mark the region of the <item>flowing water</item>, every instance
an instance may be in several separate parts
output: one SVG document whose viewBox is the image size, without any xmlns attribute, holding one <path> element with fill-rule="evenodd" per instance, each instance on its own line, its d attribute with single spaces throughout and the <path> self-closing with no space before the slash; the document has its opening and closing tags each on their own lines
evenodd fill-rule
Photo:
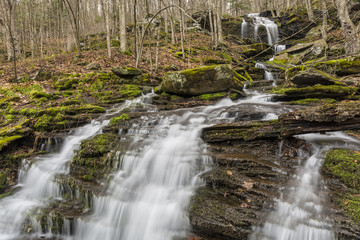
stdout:
<svg viewBox="0 0 360 240">
<path fill-rule="evenodd" d="M 206 155 L 206 149 L 199 136 L 202 128 L 213 124 L 233 121 L 237 117 L 227 113 L 232 108 L 256 111 L 260 112 L 264 119 L 275 119 L 279 113 L 279 104 L 270 102 L 271 95 L 247 91 L 249 98 L 235 102 L 227 98 L 212 106 L 195 108 L 155 114 L 150 117 L 143 117 L 143 125 L 134 127 L 128 134 L 133 138 L 133 142 L 120 160 L 120 170 L 114 173 L 104 196 L 94 197 L 92 214 L 76 221 L 72 227 L 68 219 L 64 219 L 63 234 L 58 238 L 65 239 L 101 239 L 108 240 L 119 239 L 126 240 L 154 239 L 162 240 L 185 238 L 190 228 L 187 215 L 188 203 L 195 190 L 201 183 L 198 175 L 206 170 L 211 161 Z M 25 160 L 19 176 L 19 192 L 0 201 L 0 239 L 25 239 L 21 232 L 28 231 L 24 227 L 24 219 L 35 209 L 45 207 L 52 199 L 61 199 L 62 195 L 58 184 L 54 180 L 57 175 L 69 173 L 69 164 L 74 154 L 74 150 L 78 149 L 82 140 L 90 138 L 100 133 L 102 128 L 107 125 L 109 121 L 100 119 L 77 130 L 63 141 L 63 145 L 59 153 L 47 155 L 35 160 L 31 163 Z M 35 238 L 55 236 L 49 226 L 45 232 L 33 217 L 30 236 Z M 118 112 L 129 105 L 125 105 L 112 111 Z M 148 126 L 156 124 L 153 128 Z M 101 118 L 106 118 L 110 113 Z M 154 111 L 153 105 L 150 110 Z"/>
<path fill-rule="evenodd" d="M 98 120 L 77 129 L 64 140 L 58 153 L 46 155 L 32 161 L 24 160 L 22 168 L 19 172 L 19 189 L 15 194 L 0 200 L 0 239 L 51 238 L 74 240 L 155 240 L 185 239 L 190 229 L 189 220 L 187 214 L 189 202 L 195 191 L 202 183 L 199 176 L 211 166 L 211 160 L 207 155 L 206 146 L 200 138 L 201 129 L 214 124 L 231 122 L 238 118 L 240 113 L 248 111 L 260 113 L 262 120 L 276 119 L 279 114 L 289 111 L 279 104 L 270 102 L 271 95 L 245 90 L 248 98 L 234 102 L 228 99 L 224 99 L 215 105 L 144 115 L 142 125 L 134 125 L 126 134 L 133 140 L 125 153 L 121 156 L 118 170 L 111 175 L 106 191 L 100 196 L 95 196 L 89 214 L 70 223 L 69 219 L 64 219 L 63 233 L 55 236 L 50 230 L 44 231 L 33 222 L 32 235 L 24 234 L 24 221 L 32 210 L 46 207 L 53 199 L 63 199 L 60 187 L 54 180 L 56 176 L 69 174 L 70 164 L 75 150 L 79 148 L 81 142 L 98 134 L 108 124 L 110 115 L 130 106 L 135 103 L 145 103 L 148 110 L 154 112 L 156 107 L 148 103 L 149 96 L 128 102 L 106 114 Z M 263 226 L 255 227 L 251 240 L 335 240 L 331 220 L 326 218 L 326 213 L 323 208 L 325 187 L 321 180 L 319 171 L 325 151 L 334 147 L 355 148 L 360 146 L 359 142 L 341 133 L 332 133 L 327 135 L 311 134 L 297 136 L 312 144 L 310 153 L 302 152 L 299 157 L 299 162 L 305 162 L 299 169 L 288 186 L 283 190 L 280 198 L 275 200 L 275 206 Z M 253 14 L 248 16 L 254 19 L 256 38 L 260 24 L 266 27 L 268 43 L 272 45 L 278 41 L 278 29 L 274 22 L 257 14 Z M 265 65 L 258 63 L 256 66 L 265 70 L 265 78 L 271 80 L 275 78 Z M 249 24 L 243 21 L 242 36 L 248 36 Z M 275 45 L 276 52 L 284 51 L 285 45 Z M 43 145 L 43 150 L 49 150 L 48 145 Z"/>
<path fill-rule="evenodd" d="M 77 129 L 65 139 L 62 147 L 59 153 L 47 155 L 39 158 L 32 162 L 30 162 L 25 159 L 19 173 L 19 182 L 17 188 L 21 189 L 14 194 L 1 200 L 0 203 L 0 240 L 13 239 L 23 239 L 19 236 L 23 228 L 24 220 L 33 208 L 45 207 L 49 199 L 61 198 L 61 192 L 58 184 L 54 183 L 54 179 L 57 175 L 64 174 L 68 174 L 69 170 L 69 164 L 71 161 L 75 151 L 79 146 L 82 141 L 100 133 L 102 128 L 107 125 L 109 121 L 100 119 L 97 121 L 93 121 L 89 124 Z M 105 114 L 104 117 L 120 111 L 127 107 L 131 107 L 132 102 L 129 101 L 117 108 L 111 111 L 112 113 Z M 144 97 L 135 101 L 145 101 L 149 97 Z"/>
<path fill-rule="evenodd" d="M 336 238 L 332 229 L 331 220 L 327 218 L 324 209 L 323 204 L 325 200 L 324 193 L 326 189 L 321 179 L 319 171 L 323 161 L 326 151 L 332 148 L 338 148 L 359 149 L 360 145 L 360 141 L 352 138 L 347 135 L 340 132 L 334 133 L 301 135 L 297 137 L 305 140 L 311 144 L 311 149 L 310 154 L 306 153 L 300 154 L 299 158 L 305 160 L 305 163 L 299 168 L 292 181 L 283 191 L 281 198 L 275 200 L 275 209 L 269 215 L 264 225 L 254 229 L 254 234 L 249 238 L 252 240 L 335 240 Z"/>
<path fill-rule="evenodd" d="M 277 24 L 273 21 L 265 17 L 261 17 L 259 13 L 254 13 L 247 16 L 253 20 L 254 30 L 254 40 L 258 42 L 263 42 L 259 34 L 259 29 L 262 25 L 266 29 L 267 35 L 267 44 L 274 46 L 274 54 L 280 53 L 286 49 L 286 45 L 282 45 L 278 44 L 279 38 L 279 29 Z M 277 78 L 276 74 L 274 73 L 263 64 L 261 63 L 256 63 L 255 68 L 259 68 L 264 70 L 264 80 L 276 80 Z M 249 23 L 244 20 L 241 26 L 241 31 L 242 37 L 247 37 L 249 29 Z M 270 60 L 271 62 L 274 58 L 274 55 Z"/>
</svg>

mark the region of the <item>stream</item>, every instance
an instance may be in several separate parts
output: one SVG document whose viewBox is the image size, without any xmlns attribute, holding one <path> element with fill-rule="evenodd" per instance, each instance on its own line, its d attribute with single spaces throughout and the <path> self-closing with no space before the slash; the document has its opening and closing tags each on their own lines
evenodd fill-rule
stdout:
<svg viewBox="0 0 360 240">
<path fill-rule="evenodd" d="M 208 154 L 206 145 L 200 138 L 202 128 L 221 123 L 229 123 L 242 120 L 237 113 L 249 112 L 259 120 L 271 120 L 292 109 L 279 103 L 271 102 L 271 94 L 262 93 L 252 90 L 245 90 L 247 98 L 235 101 L 226 98 L 211 106 L 199 107 L 157 113 L 155 106 L 151 104 L 151 94 L 125 103 L 116 107 L 97 120 L 75 130 L 65 138 L 58 153 L 48 154 L 31 161 L 24 159 L 19 175 L 18 191 L 12 195 L 0 200 L 0 240 L 21 239 L 114 240 L 153 240 L 186 239 L 191 231 L 191 227 L 188 215 L 190 201 L 197 188 L 204 184 L 200 175 L 212 168 L 212 160 Z M 109 124 L 108 118 L 135 103 L 143 104 L 145 109 L 153 114 L 144 114 L 141 124 L 134 124 L 126 134 L 131 142 L 125 153 L 120 157 L 118 169 L 111 175 L 103 193 L 99 195 L 93 195 L 91 208 L 87 214 L 72 221 L 65 218 L 61 234 L 56 234 L 51 231 L 52 222 L 50 220 L 44 232 L 37 218 L 31 218 L 31 227 L 26 228 L 24 220 L 37 209 L 46 208 L 53 199 L 64 199 L 64 195 L 55 179 L 59 175 L 69 175 L 71 162 L 75 151 L 79 149 L 81 141 L 101 133 L 103 128 Z M 336 236 L 332 229 L 332 223 L 323 210 L 324 199 L 326 199 L 326 188 L 319 173 L 326 150 L 337 147 L 354 149 L 360 147 L 360 142 L 342 133 L 329 133 L 324 135 L 320 134 L 311 134 L 296 136 L 312 145 L 310 153 L 299 150 L 299 167 L 292 179 L 281 191 L 280 198 L 276 199 L 273 209 L 262 226 L 253 226 L 253 233 L 250 240 L 335 240 Z M 258 26 L 263 25 L 267 28 L 269 45 L 275 44 L 279 38 L 276 23 L 254 14 L 248 16 L 254 19 L 256 38 Z M 249 28 L 249 23 L 244 22 L 242 32 L 245 37 Z M 264 66 L 266 78 L 274 78 Z M 275 48 L 283 50 L 283 45 Z"/>
</svg>

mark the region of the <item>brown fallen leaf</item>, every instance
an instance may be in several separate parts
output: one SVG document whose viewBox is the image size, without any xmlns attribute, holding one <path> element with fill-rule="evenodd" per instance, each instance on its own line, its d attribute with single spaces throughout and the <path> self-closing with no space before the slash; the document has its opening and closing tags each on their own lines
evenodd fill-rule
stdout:
<svg viewBox="0 0 360 240">
<path fill-rule="evenodd" d="M 227 172 L 228 175 L 232 176 L 232 173 L 229 169 Z"/>
<path fill-rule="evenodd" d="M 251 206 L 249 204 L 245 203 L 241 203 L 240 206 L 242 208 L 251 208 Z"/>
<path fill-rule="evenodd" d="M 251 182 L 245 182 L 242 184 L 242 188 L 243 187 L 248 190 L 251 190 L 252 189 L 254 184 Z"/>
<path fill-rule="evenodd" d="M 349 201 L 347 201 L 346 200 L 345 205 L 348 205 L 349 203 Z"/>
</svg>

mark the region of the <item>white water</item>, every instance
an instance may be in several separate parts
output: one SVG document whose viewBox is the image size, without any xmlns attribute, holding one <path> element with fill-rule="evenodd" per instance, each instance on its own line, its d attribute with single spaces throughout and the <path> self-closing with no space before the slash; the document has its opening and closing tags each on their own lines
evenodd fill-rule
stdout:
<svg viewBox="0 0 360 240">
<path fill-rule="evenodd" d="M 74 239 L 96 240 L 100 239 L 107 240 L 119 239 L 126 240 L 142 240 L 149 239 L 164 240 L 185 238 L 190 228 L 189 221 L 186 213 L 190 199 L 196 189 L 201 183 L 198 177 L 206 168 L 211 161 L 206 155 L 206 151 L 199 136 L 201 129 L 212 124 L 231 121 L 231 119 L 224 119 L 227 115 L 224 109 L 241 104 L 265 104 L 269 95 L 254 95 L 253 97 L 235 103 L 229 100 L 224 100 L 213 106 L 197 108 L 184 112 L 180 110 L 170 116 L 162 117 L 160 122 L 154 129 L 151 134 L 142 141 L 135 139 L 132 147 L 122 159 L 122 168 L 114 177 L 107 192 L 107 196 L 97 198 L 94 202 L 94 213 L 87 218 L 78 220 L 77 231 Z M 276 103 L 267 103 L 272 106 Z"/>
<path fill-rule="evenodd" d="M 45 207 L 49 199 L 61 198 L 60 187 L 53 181 L 56 176 L 62 174 L 68 174 L 69 170 L 69 164 L 71 161 L 75 151 L 79 146 L 82 141 L 100 133 L 102 128 L 108 124 L 109 120 L 93 121 L 91 123 L 79 128 L 73 133 L 65 139 L 64 143 L 59 153 L 47 155 L 39 158 L 31 164 L 31 163 L 23 159 L 23 165 L 19 173 L 19 182 L 17 187 L 21 189 L 14 194 L 5 198 L 0 201 L 0 240 L 13 239 L 19 239 L 23 227 L 22 225 L 27 214 L 32 210 L 39 207 Z M 103 115 L 106 116 L 118 112 L 127 107 L 131 107 L 132 101 L 128 101 L 121 106 L 115 109 L 110 113 Z M 144 101 L 147 97 L 145 96 L 135 101 Z"/>
<path fill-rule="evenodd" d="M 145 130 L 136 128 L 128 134 L 133 135 L 134 141 L 128 151 L 121 160 L 121 170 L 115 174 L 108 188 L 106 196 L 95 198 L 93 214 L 86 218 L 78 220 L 75 226 L 75 236 L 71 235 L 70 227 L 71 223 L 68 219 L 64 219 L 63 233 L 61 237 L 75 240 L 86 239 L 170 239 L 174 237 L 185 237 L 190 228 L 188 218 L 186 214 L 190 197 L 201 183 L 197 175 L 204 171 L 210 162 L 199 135 L 202 128 L 211 124 L 223 122 L 231 122 L 233 119 L 226 119 L 226 108 L 231 107 L 245 105 L 263 106 L 263 108 L 271 108 L 279 104 L 268 102 L 270 95 L 263 95 L 255 93 L 250 97 L 236 102 L 226 99 L 213 106 L 195 108 L 190 111 L 180 110 L 176 111 L 170 116 L 160 116 L 160 121 L 150 134 L 146 128 L 147 117 L 143 118 Z M 58 174 L 69 174 L 69 164 L 81 141 L 100 133 L 102 128 L 108 124 L 109 120 L 99 120 L 78 129 L 63 141 L 63 145 L 59 153 L 46 155 L 31 163 L 25 160 L 22 168 L 19 172 L 19 186 L 20 190 L 13 195 L 0 200 L 0 240 L 21 239 L 28 237 L 53 237 L 51 230 L 44 234 L 35 218 L 31 218 L 32 224 L 30 229 L 24 229 L 23 225 L 27 215 L 37 209 L 41 209 L 54 199 L 61 199 L 60 187 L 53 181 Z M 103 118 L 131 106 L 133 102 L 127 103 L 109 112 Z M 27 235 L 21 232 L 25 230 L 33 233 Z M 134 102 L 144 102 L 147 99 L 139 99 Z M 48 218 L 50 227 L 52 218 Z M 154 122 L 154 118 L 148 120 Z M 153 107 L 149 109 L 154 112 Z"/>
<path fill-rule="evenodd" d="M 244 20 L 246 19 L 244 19 L 241 26 L 241 37 L 243 38 L 247 38 L 249 33 L 248 34 L 249 28 L 249 23 Z"/>
<path fill-rule="evenodd" d="M 255 26 L 253 27 L 255 28 L 254 33 L 254 37 L 256 41 L 260 41 L 261 43 L 261 39 L 259 39 L 258 32 L 258 30 L 260 26 L 264 26 L 266 28 L 267 34 L 267 42 L 269 45 L 273 45 L 274 44 L 278 41 L 279 37 L 279 33 L 277 24 L 273 21 L 268 18 L 264 17 L 260 17 L 259 13 L 252 13 L 254 14 L 249 14 L 248 17 L 252 18 Z"/>
<path fill-rule="evenodd" d="M 335 235 L 332 229 L 331 220 L 327 218 L 323 208 L 323 204 L 326 198 L 324 194 L 325 187 L 322 183 L 319 170 L 322 165 L 325 152 L 331 148 L 339 147 L 344 148 L 358 149 L 360 146 L 360 141 L 354 139 L 340 132 L 330 133 L 325 135 L 319 134 L 314 134 L 300 135 L 299 138 L 303 139 L 312 144 L 310 156 L 304 153 L 299 157 L 306 159 L 304 165 L 300 167 L 292 182 L 285 189 L 280 199 L 275 200 L 275 207 L 274 211 L 270 213 L 264 225 L 254 229 L 254 234 L 249 238 L 252 240 L 336 240 Z"/>
<path fill-rule="evenodd" d="M 254 27 L 254 37 L 255 41 L 261 42 L 261 40 L 258 35 L 258 31 L 260 26 L 264 26 L 267 32 L 267 43 L 270 45 L 274 45 L 274 54 L 279 53 L 280 53 L 285 50 L 286 50 L 286 45 L 281 45 L 277 44 L 277 43 L 279 39 L 279 30 L 277 24 L 273 21 L 268 18 L 264 17 L 260 17 L 259 13 L 252 13 L 254 14 L 250 14 L 247 16 L 253 19 Z M 258 68 L 264 69 L 264 79 L 267 80 L 276 80 L 276 77 L 264 64 L 260 63 L 256 63 L 255 67 Z M 248 31 L 248 24 L 244 19 L 243 22 L 241 26 L 241 31 L 243 36 L 243 31 Z M 269 60 L 272 61 L 274 57 L 273 57 Z"/>
</svg>

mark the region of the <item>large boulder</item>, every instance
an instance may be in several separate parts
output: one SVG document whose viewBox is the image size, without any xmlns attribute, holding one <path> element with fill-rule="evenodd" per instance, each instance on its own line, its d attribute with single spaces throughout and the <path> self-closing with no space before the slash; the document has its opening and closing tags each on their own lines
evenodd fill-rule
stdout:
<svg viewBox="0 0 360 240">
<path fill-rule="evenodd" d="M 289 80 L 296 85 L 299 86 L 313 86 L 318 84 L 325 85 L 336 85 L 334 84 L 343 85 L 336 78 L 326 73 L 319 70 L 313 69 L 308 69 L 310 70 L 300 72 L 293 77 L 293 78 Z"/>
<path fill-rule="evenodd" d="M 182 71 L 166 73 L 165 77 L 161 85 L 161 89 L 165 92 L 181 95 L 190 96 L 195 96 L 203 94 L 226 91 L 232 88 L 238 88 L 237 82 L 233 79 L 235 74 L 230 65 L 217 65 L 213 66 L 209 66 L 186 70 Z"/>
</svg>

